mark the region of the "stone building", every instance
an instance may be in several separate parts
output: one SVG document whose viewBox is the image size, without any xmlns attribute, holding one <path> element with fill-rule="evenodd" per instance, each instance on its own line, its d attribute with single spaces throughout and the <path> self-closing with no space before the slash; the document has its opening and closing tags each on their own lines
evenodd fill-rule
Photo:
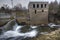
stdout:
<svg viewBox="0 0 60 40">
<path fill-rule="evenodd" d="M 29 13 L 30 17 L 30 24 L 37 25 L 44 24 L 48 24 L 48 11 L 49 5 L 48 7 L 48 2 L 30 2 L 28 6 Z"/>
</svg>

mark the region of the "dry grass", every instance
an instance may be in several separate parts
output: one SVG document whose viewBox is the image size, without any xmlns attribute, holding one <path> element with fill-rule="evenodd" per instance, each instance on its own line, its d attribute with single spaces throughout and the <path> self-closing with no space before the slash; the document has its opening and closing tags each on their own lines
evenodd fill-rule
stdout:
<svg viewBox="0 0 60 40">
<path fill-rule="evenodd" d="M 42 35 L 39 36 L 31 39 L 32 40 L 60 40 L 60 29 L 53 31 L 50 33 Z"/>
</svg>

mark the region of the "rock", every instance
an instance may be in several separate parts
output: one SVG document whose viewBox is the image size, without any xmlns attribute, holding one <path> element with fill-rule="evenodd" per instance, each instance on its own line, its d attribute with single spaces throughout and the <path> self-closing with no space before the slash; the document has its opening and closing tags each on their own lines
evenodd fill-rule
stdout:
<svg viewBox="0 0 60 40">
<path fill-rule="evenodd" d="M 5 31 L 12 30 L 14 25 L 15 25 L 15 21 L 16 23 L 15 19 L 10 21 L 4 26 L 4 29 Z"/>
<path fill-rule="evenodd" d="M 51 33 L 40 35 L 37 37 L 30 39 L 33 40 L 60 40 L 60 29 L 56 30 L 51 32 Z"/>
</svg>

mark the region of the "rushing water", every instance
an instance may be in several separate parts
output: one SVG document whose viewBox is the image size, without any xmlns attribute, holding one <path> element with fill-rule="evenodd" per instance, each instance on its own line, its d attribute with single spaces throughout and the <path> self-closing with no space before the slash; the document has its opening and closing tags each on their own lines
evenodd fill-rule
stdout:
<svg viewBox="0 0 60 40">
<path fill-rule="evenodd" d="M 31 38 L 36 36 L 38 32 L 37 32 L 36 28 L 35 30 L 33 25 L 31 28 L 33 27 L 33 30 L 23 33 L 19 32 L 22 31 L 20 29 L 25 26 L 20 26 L 16 23 L 13 27 L 13 30 L 10 30 L 5 32 L 0 36 L 0 40 L 8 40 L 6 39 L 10 40 L 11 37 L 12 39 L 11 40 L 13 39 L 14 40 L 19 37 L 21 37 L 18 39 L 22 40 L 23 39 L 28 37 Z M 22 39 L 21 39 L 21 38 L 22 38 Z"/>
<path fill-rule="evenodd" d="M 12 30 L 8 30 L 3 33 L 0 37 L 0 40 L 23 40 L 24 39 L 25 40 L 25 38 L 31 38 L 36 37 L 39 32 L 38 33 L 37 27 L 39 30 L 40 31 L 41 30 L 39 26 L 39 29 L 38 26 L 30 26 L 28 30 L 31 30 L 29 31 L 24 33 L 22 32 L 21 31 L 22 27 L 24 30 L 25 28 L 24 29 L 25 26 L 18 25 L 13 19 L 12 21 L 8 22 L 6 26 L 5 24 L 5 29 L 7 26 L 7 28 L 11 27 L 11 22 L 14 23 L 14 26 L 12 26 Z M 52 24 L 47 24 L 52 28 L 55 26 L 59 26 L 60 28 L 60 25 L 56 25 L 54 24 L 50 25 Z M 48 34 L 48 32 L 42 32 L 39 34 Z M 46 30 L 46 29 L 45 28 L 45 30 Z"/>
</svg>

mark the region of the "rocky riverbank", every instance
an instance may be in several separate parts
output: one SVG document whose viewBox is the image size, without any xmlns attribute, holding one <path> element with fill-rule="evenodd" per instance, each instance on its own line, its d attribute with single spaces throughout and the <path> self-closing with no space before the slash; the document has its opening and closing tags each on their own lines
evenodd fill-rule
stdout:
<svg viewBox="0 0 60 40">
<path fill-rule="evenodd" d="M 32 40 L 60 40 L 60 29 L 53 31 L 47 34 L 42 34 L 36 37 L 31 39 Z"/>
</svg>

